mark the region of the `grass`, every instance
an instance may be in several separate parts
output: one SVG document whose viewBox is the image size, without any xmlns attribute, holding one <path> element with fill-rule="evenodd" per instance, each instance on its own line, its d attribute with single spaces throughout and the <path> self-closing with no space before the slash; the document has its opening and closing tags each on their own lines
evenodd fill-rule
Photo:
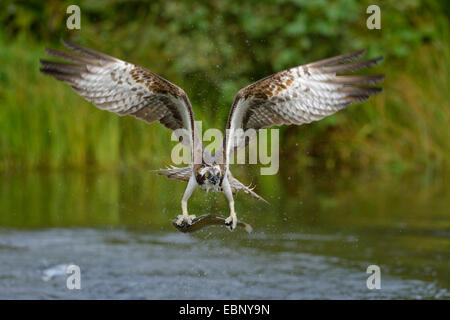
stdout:
<svg viewBox="0 0 450 320">
<path fill-rule="evenodd" d="M 386 81 L 382 84 L 383 92 L 361 105 L 351 106 L 346 110 L 324 120 L 324 126 L 316 130 L 313 126 L 304 126 L 294 131 L 295 137 L 291 139 L 282 138 L 289 142 L 285 153 L 288 157 L 291 149 L 298 148 L 297 157 L 290 162 L 298 164 L 297 171 L 309 166 L 334 170 L 339 169 L 345 171 L 357 169 L 373 170 L 379 173 L 400 174 L 407 172 L 424 173 L 431 176 L 439 172 L 447 172 L 450 167 L 450 112 L 449 79 L 449 46 L 445 44 L 430 44 L 419 48 L 415 53 L 403 61 L 385 61 L 383 66 L 378 71 L 386 74 Z M 296 147 L 299 142 L 304 146 Z"/>
<path fill-rule="evenodd" d="M 170 146 L 165 143 L 170 131 L 158 126 L 149 126 L 142 122 L 129 118 L 120 118 L 113 114 L 97 110 L 71 91 L 69 87 L 39 73 L 39 58 L 43 56 L 43 46 L 28 47 L 18 42 L 11 44 L 2 43 L 0 47 L 0 56 L 1 66 L 7 66 L 0 71 L 1 88 L 0 93 L 0 126 L 2 133 L 0 140 L 0 171 L 42 169 L 66 169 L 75 168 L 84 169 L 91 167 L 106 169 L 123 165 L 131 166 L 148 165 L 159 161 L 154 155 L 169 155 Z"/>
</svg>

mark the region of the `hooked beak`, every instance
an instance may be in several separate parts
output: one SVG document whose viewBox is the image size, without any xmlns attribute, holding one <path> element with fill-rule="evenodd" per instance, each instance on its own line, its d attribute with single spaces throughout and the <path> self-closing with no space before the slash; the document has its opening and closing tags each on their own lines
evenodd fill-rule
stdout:
<svg viewBox="0 0 450 320">
<path fill-rule="evenodd" d="M 216 184 L 219 182 L 220 178 L 217 176 L 214 175 L 209 178 L 208 179 L 211 183 L 215 185 Z"/>
</svg>

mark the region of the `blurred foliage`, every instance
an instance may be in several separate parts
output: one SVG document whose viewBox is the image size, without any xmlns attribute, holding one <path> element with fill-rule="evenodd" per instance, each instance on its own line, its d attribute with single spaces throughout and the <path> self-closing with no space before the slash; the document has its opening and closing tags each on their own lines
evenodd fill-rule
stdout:
<svg viewBox="0 0 450 320">
<path fill-rule="evenodd" d="M 2 0 L 0 14 L 0 129 L 0 170 L 32 168 L 84 168 L 90 166 L 113 168 L 121 165 L 152 167 L 168 163 L 170 156 L 169 131 L 157 125 L 150 126 L 130 118 L 123 119 L 94 108 L 73 93 L 70 88 L 40 74 L 38 59 L 44 57 L 43 47 L 47 46 L 60 47 L 59 38 L 65 38 L 146 67 L 184 88 L 193 103 L 197 118 L 205 121 L 205 126 L 223 128 L 235 93 L 241 88 L 258 79 L 289 67 L 367 47 L 369 57 L 385 56 L 384 64 L 368 72 L 387 74 L 383 93 L 360 106 L 355 106 L 317 123 L 300 127 L 282 128 L 282 158 L 292 161 L 283 174 L 294 175 L 306 167 L 349 170 L 375 168 L 378 172 L 395 173 L 410 171 L 432 173 L 450 168 L 449 57 L 449 5 L 447 1 L 379 1 L 382 16 L 381 30 L 368 30 L 366 26 L 366 8 L 375 1 L 338 0 L 334 1 L 272 0 L 254 2 L 212 0 L 207 2 L 179 1 L 20 1 Z M 81 9 L 81 30 L 68 31 L 66 27 L 66 7 L 77 3 Z"/>
</svg>

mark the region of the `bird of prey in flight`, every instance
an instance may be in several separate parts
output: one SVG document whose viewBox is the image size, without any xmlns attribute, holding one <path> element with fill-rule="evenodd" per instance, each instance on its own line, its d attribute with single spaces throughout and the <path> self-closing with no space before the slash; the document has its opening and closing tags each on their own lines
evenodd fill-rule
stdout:
<svg viewBox="0 0 450 320">
<path fill-rule="evenodd" d="M 354 103 L 363 102 L 371 96 L 380 92 L 381 88 L 368 86 L 382 81 L 385 75 L 337 75 L 343 73 L 351 72 L 377 64 L 382 58 L 363 60 L 356 60 L 366 54 L 364 50 L 330 58 L 284 70 L 262 79 L 240 90 L 236 95 L 229 114 L 222 146 L 213 155 L 205 151 L 196 129 L 193 110 L 187 95 L 182 89 L 154 73 L 142 67 L 76 44 L 62 41 L 71 52 L 52 49 L 45 49 L 48 55 L 66 60 L 62 62 L 41 60 L 41 72 L 69 84 L 74 91 L 101 109 L 116 113 L 121 116 L 130 115 L 150 123 L 158 121 L 169 129 L 180 132 L 179 139 L 190 147 L 192 160 L 189 166 L 181 168 L 171 166 L 157 172 L 168 177 L 182 180 L 188 183 L 181 202 L 182 214 L 178 216 L 177 225 L 190 224 L 195 216 L 188 213 L 187 202 L 196 187 L 224 193 L 229 203 L 230 215 L 225 221 L 230 231 L 236 228 L 237 218 L 234 206 L 233 194 L 241 190 L 259 200 L 266 201 L 251 189 L 234 178 L 229 169 L 229 160 L 231 152 L 248 144 L 248 138 L 244 142 L 237 136 L 239 132 L 284 125 L 300 125 L 320 120 Z"/>
</svg>

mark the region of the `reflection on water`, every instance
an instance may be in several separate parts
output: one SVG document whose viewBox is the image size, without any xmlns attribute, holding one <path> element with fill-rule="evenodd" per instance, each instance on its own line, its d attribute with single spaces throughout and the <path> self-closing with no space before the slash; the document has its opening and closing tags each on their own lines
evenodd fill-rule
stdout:
<svg viewBox="0 0 450 320">
<path fill-rule="evenodd" d="M 299 178 L 279 176 L 254 178 L 259 193 L 270 201 L 271 205 L 259 203 L 243 194 L 237 196 L 236 204 L 239 217 L 253 225 L 254 233 L 249 235 L 241 230 L 231 233 L 221 227 L 211 227 L 190 235 L 178 233 L 171 225 L 170 220 L 180 213 L 179 204 L 185 183 L 166 179 L 149 172 L 126 171 L 117 173 L 85 174 L 73 173 L 13 175 L 1 176 L 0 189 L 0 298 L 214 298 L 218 299 L 261 298 L 289 299 L 318 298 L 450 298 L 450 216 L 447 207 L 450 202 L 450 192 L 443 177 L 429 181 L 420 178 L 386 179 L 371 176 L 343 177 L 306 174 Z M 227 215 L 227 205 L 222 195 L 208 194 L 200 190 L 195 192 L 189 205 L 190 213 L 199 215 L 207 213 Z M 65 267 L 72 263 L 80 266 L 82 275 L 82 291 L 67 290 Z M 366 268 L 372 264 L 380 265 L 382 275 L 382 290 L 368 290 Z M 250 182 L 252 178 L 244 177 L 243 181 Z"/>
</svg>

